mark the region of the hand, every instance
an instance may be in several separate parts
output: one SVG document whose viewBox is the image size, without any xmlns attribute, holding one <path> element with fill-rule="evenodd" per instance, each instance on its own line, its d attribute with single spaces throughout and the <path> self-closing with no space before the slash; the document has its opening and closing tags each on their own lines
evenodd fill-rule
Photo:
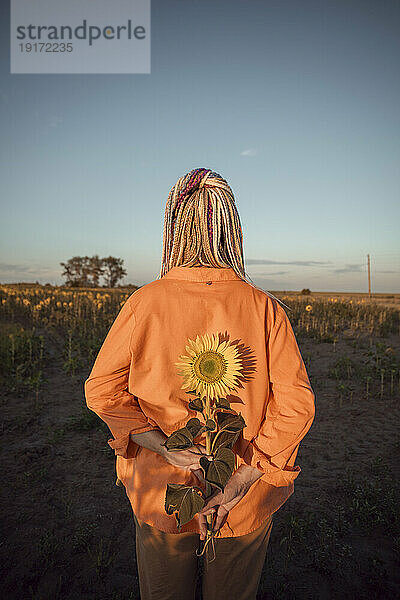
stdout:
<svg viewBox="0 0 400 600">
<path fill-rule="evenodd" d="M 200 512 L 198 512 L 200 528 L 200 539 L 204 541 L 207 531 L 207 514 L 212 514 L 215 518 L 213 531 L 218 531 L 226 521 L 230 510 L 244 497 L 254 482 L 261 477 L 263 473 L 257 469 L 246 465 L 241 465 L 232 475 L 224 488 L 224 492 L 217 490 L 208 500 Z"/>
<path fill-rule="evenodd" d="M 167 462 L 174 466 L 185 470 L 189 470 L 194 472 L 198 478 L 205 482 L 202 469 L 199 462 L 201 457 L 204 456 L 210 460 L 214 459 L 212 455 L 206 453 L 205 446 L 200 443 L 186 450 L 168 451 L 166 448 L 163 455 Z"/>
</svg>

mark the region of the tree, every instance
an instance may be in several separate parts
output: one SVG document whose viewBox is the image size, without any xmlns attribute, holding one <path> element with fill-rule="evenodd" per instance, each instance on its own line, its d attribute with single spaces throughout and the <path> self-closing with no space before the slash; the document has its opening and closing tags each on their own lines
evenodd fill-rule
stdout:
<svg viewBox="0 0 400 600">
<path fill-rule="evenodd" d="M 60 265 L 65 269 L 61 276 L 66 277 L 66 285 L 73 287 L 88 287 L 89 283 L 87 272 L 87 257 L 83 257 L 75 256 L 67 261 L 67 263 L 60 262 Z"/>
<path fill-rule="evenodd" d="M 100 256 L 96 255 L 90 258 L 90 266 L 89 270 L 91 277 L 91 282 L 94 287 L 99 287 L 99 278 L 103 275 L 105 268 L 103 263 L 103 259 L 98 257 Z"/>
<path fill-rule="evenodd" d="M 66 277 L 66 285 L 73 287 L 99 287 L 100 276 L 104 277 L 106 287 L 115 287 L 119 280 L 126 275 L 126 271 L 123 267 L 123 259 L 117 258 L 110 256 L 106 258 L 101 258 L 97 255 L 90 257 L 86 256 L 82 257 L 76 256 L 68 260 L 66 263 L 62 262 L 59 264 L 65 269 L 61 276 Z"/>
<path fill-rule="evenodd" d="M 123 278 L 127 273 L 123 266 L 123 259 L 110 256 L 103 259 L 104 271 L 105 286 L 111 288 L 115 287 L 119 280 Z"/>
</svg>

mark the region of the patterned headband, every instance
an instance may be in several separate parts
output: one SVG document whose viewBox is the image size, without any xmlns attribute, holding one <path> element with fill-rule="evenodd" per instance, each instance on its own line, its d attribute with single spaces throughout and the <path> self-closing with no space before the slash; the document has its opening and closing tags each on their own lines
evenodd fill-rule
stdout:
<svg viewBox="0 0 400 600">
<path fill-rule="evenodd" d="M 223 186 L 228 183 L 222 178 L 220 174 L 209 169 L 200 168 L 192 171 L 189 179 L 184 188 L 180 193 L 176 201 L 172 216 L 171 229 L 171 234 L 173 237 L 175 226 L 175 220 L 180 206 L 184 198 L 188 196 L 198 189 L 201 189 L 205 187 L 221 187 L 216 183 L 207 183 L 210 177 L 220 179 Z M 212 244 L 213 231 L 212 218 L 212 206 L 210 198 L 208 199 L 207 214 L 208 232 L 210 244 Z"/>
</svg>

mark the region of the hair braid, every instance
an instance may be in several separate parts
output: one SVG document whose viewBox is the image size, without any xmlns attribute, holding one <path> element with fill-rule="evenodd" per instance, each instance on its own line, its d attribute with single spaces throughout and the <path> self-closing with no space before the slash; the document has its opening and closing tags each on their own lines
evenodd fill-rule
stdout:
<svg viewBox="0 0 400 600">
<path fill-rule="evenodd" d="M 273 298 L 290 310 L 290 308 L 271 293 L 257 286 L 245 271 L 243 248 L 243 232 L 233 193 L 226 180 L 219 174 L 209 169 L 197 168 L 180 177 L 169 193 L 166 205 L 164 220 L 162 261 L 158 279 L 164 275 L 174 266 L 189 266 L 200 265 L 216 267 L 231 267 L 240 278 Z"/>
</svg>

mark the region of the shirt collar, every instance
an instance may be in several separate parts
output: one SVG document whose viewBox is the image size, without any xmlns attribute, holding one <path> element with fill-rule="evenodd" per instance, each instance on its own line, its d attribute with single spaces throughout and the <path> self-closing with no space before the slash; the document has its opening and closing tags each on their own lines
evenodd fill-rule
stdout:
<svg viewBox="0 0 400 600">
<path fill-rule="evenodd" d="M 183 266 L 179 265 L 171 268 L 162 278 L 175 279 L 179 279 L 202 282 L 213 281 L 242 280 L 231 267 L 208 267 L 204 266 L 194 267 Z"/>
</svg>

